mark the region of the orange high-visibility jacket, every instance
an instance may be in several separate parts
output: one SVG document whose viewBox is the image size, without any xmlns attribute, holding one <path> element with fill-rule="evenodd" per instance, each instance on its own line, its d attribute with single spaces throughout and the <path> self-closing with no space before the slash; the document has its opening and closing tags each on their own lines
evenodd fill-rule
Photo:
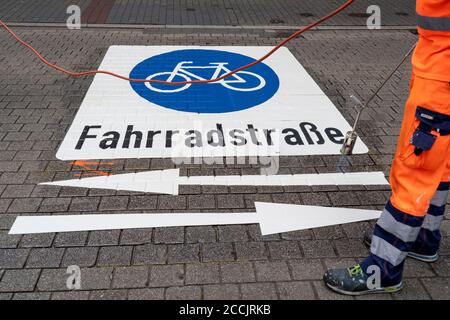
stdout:
<svg viewBox="0 0 450 320">
<path fill-rule="evenodd" d="M 442 81 L 446 81 L 450 82 L 450 0 L 417 0 L 416 4 L 416 8 L 418 24 L 419 39 L 418 44 L 412 59 L 414 73 L 419 76 L 424 78 Z"/>
</svg>

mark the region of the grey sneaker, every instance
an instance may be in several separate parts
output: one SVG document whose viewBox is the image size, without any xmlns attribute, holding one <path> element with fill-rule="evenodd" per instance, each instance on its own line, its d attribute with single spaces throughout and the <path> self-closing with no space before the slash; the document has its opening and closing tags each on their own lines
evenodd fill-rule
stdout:
<svg viewBox="0 0 450 320">
<path fill-rule="evenodd" d="M 324 274 L 323 279 L 326 285 L 331 289 L 341 294 L 350 295 L 354 296 L 375 293 L 391 293 L 400 291 L 403 287 L 403 283 L 401 282 L 397 285 L 386 287 L 368 288 L 368 276 L 363 271 L 359 264 L 350 268 L 344 269 L 330 269 Z"/>
<path fill-rule="evenodd" d="M 409 251 L 407 256 L 414 259 L 424 262 L 430 263 L 435 262 L 439 259 L 439 257 L 438 253 L 437 253 L 433 255 L 426 255 L 411 251 Z M 364 240 L 363 238 L 364 244 L 365 244 L 369 247 L 371 246 L 372 236 L 372 232 L 368 231 L 364 234 Z"/>
</svg>

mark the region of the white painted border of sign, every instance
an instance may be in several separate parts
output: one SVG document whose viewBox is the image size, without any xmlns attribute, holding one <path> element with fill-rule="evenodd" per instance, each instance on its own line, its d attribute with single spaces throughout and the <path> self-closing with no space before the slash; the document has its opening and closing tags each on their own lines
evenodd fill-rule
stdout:
<svg viewBox="0 0 450 320">
<path fill-rule="evenodd" d="M 256 107 L 240 111 L 222 114 L 199 114 L 182 112 L 163 108 L 144 99 L 135 93 L 128 82 L 100 74 L 96 75 L 64 140 L 55 156 L 61 160 L 148 158 L 207 157 L 224 156 L 278 156 L 301 155 L 339 154 L 341 145 L 329 141 L 326 129 L 337 128 L 344 134 L 351 128 L 342 115 L 313 79 L 285 46 L 264 62 L 276 72 L 280 81 L 280 89 L 272 98 Z M 143 144 L 138 148 L 130 148 L 100 149 L 98 143 L 106 132 L 114 131 L 120 135 L 121 147 L 128 125 L 133 125 L 133 130 L 146 134 L 148 130 L 159 130 L 167 134 L 168 130 L 179 129 L 181 134 L 187 130 L 197 129 L 200 122 L 203 133 L 216 129 L 217 124 L 222 124 L 225 136 L 231 129 L 247 130 L 247 124 L 251 124 L 261 132 L 274 128 L 281 133 L 275 139 L 279 145 L 273 146 L 263 144 L 253 146 L 250 142 L 244 147 L 234 147 L 229 144 L 223 148 L 206 144 L 194 150 L 181 146 L 179 150 L 165 148 L 163 138 L 155 140 L 153 147 L 147 148 Z M 135 65 L 151 56 L 179 49 L 215 49 L 244 54 L 257 59 L 265 54 L 272 47 L 204 46 L 110 46 L 99 68 L 127 75 Z M 284 128 L 294 128 L 301 134 L 305 134 L 300 123 L 314 123 L 325 139 L 325 143 L 319 143 L 313 135 L 309 138 L 303 137 L 304 145 L 288 145 L 280 131 Z M 100 126 L 100 128 L 91 128 L 88 134 L 97 138 L 87 138 L 79 150 L 75 150 L 75 146 L 86 126 Z M 359 138 L 354 151 L 355 154 L 367 153 L 368 149 Z"/>
</svg>

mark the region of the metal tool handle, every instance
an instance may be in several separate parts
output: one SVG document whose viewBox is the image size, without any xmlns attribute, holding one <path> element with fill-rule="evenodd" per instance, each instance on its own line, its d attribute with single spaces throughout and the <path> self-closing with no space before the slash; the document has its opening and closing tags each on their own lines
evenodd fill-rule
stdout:
<svg viewBox="0 0 450 320">
<path fill-rule="evenodd" d="M 358 111 L 353 127 L 353 131 L 355 131 L 360 118 L 361 114 L 378 94 L 386 84 L 398 70 L 403 64 L 411 53 L 412 53 L 415 48 L 417 44 L 415 43 L 404 56 L 401 61 L 397 64 L 394 70 L 387 76 L 383 82 L 372 95 L 365 103 L 361 102 L 357 97 L 352 95 L 350 98 L 357 104 L 355 105 L 360 105 L 362 106 L 360 110 Z"/>
</svg>

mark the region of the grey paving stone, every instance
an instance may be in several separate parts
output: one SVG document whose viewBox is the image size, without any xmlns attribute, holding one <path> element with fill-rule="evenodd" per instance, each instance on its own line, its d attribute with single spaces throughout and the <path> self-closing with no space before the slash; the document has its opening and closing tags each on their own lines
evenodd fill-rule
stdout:
<svg viewBox="0 0 450 320">
<path fill-rule="evenodd" d="M 89 246 L 111 246 L 118 245 L 119 243 L 120 234 L 120 230 L 108 230 L 104 231 L 93 231 L 89 233 L 88 247 Z"/>
<path fill-rule="evenodd" d="M 289 261 L 290 271 L 291 269 L 293 279 L 298 280 L 313 280 L 322 279 L 323 275 L 325 271 L 323 265 L 319 259 L 303 259 L 301 260 L 293 260 Z"/>
<path fill-rule="evenodd" d="M 70 276 L 70 274 L 66 273 L 67 269 L 65 268 L 61 268 L 57 269 L 45 269 L 41 272 L 37 286 L 38 291 L 64 291 L 68 290 L 67 285 L 67 280 Z"/>
<path fill-rule="evenodd" d="M 345 234 L 344 234 L 342 229 L 341 226 L 330 226 L 328 227 L 316 228 L 312 230 L 312 231 L 314 235 L 315 239 L 340 239 L 345 238 Z"/>
<path fill-rule="evenodd" d="M 142 245 L 134 247 L 133 258 L 133 264 L 137 265 L 144 264 L 144 265 L 151 264 L 162 264 L 166 263 L 167 257 L 167 245 L 156 245 L 148 244 L 146 245 Z"/>
<path fill-rule="evenodd" d="M 230 186 L 231 187 L 226 186 L 210 185 L 205 185 L 207 186 L 202 186 L 202 188 L 201 190 L 203 194 L 224 194 L 228 193 L 228 188 L 232 189 L 234 187 Z M 239 192 L 237 193 L 241 193 L 243 192 Z"/>
<path fill-rule="evenodd" d="M 2 213 L 6 212 L 9 206 L 12 201 L 11 199 L 0 199 L 0 212 Z M 1 193 L 1 192 L 0 190 L 0 195 Z M 1 187 L 0 189 L 1 190 Z"/>
<path fill-rule="evenodd" d="M 241 284 L 242 300 L 277 300 L 277 295 L 275 285 L 274 283 L 253 283 L 249 284 Z"/>
<path fill-rule="evenodd" d="M 218 227 L 219 233 L 219 241 L 224 242 L 229 242 L 248 241 L 248 236 L 247 229 L 245 225 L 224 225 Z"/>
<path fill-rule="evenodd" d="M 5 198 L 25 198 L 30 196 L 32 191 L 34 187 L 33 185 L 8 185 L 4 191 L 3 190 L 2 197 Z"/>
<path fill-rule="evenodd" d="M 0 249 L 0 269 L 5 269 L 22 268 L 24 265 L 27 258 L 29 254 L 29 250 L 25 249 Z"/>
<path fill-rule="evenodd" d="M 314 291 L 311 282 L 302 282 L 296 281 L 298 282 L 283 282 L 277 283 L 278 290 L 280 299 L 283 300 L 311 300 L 315 299 Z"/>
<path fill-rule="evenodd" d="M 149 268 L 145 266 L 135 266 L 131 267 L 124 267 L 116 268 L 114 273 L 113 282 L 113 288 L 140 288 L 145 287 L 148 281 L 149 275 Z"/>
<path fill-rule="evenodd" d="M 13 296 L 13 294 L 11 293 L 0 293 L 0 301 L 4 301 L 11 300 Z"/>
<path fill-rule="evenodd" d="M 81 290 L 93 290 L 106 289 L 110 288 L 113 277 L 113 268 L 106 268 L 104 267 L 100 268 L 97 267 L 93 268 L 81 268 Z"/>
<path fill-rule="evenodd" d="M 157 244 L 161 243 L 168 244 L 183 243 L 184 241 L 184 228 L 182 227 L 168 227 L 166 228 L 156 228 L 155 231 L 154 242 Z"/>
<path fill-rule="evenodd" d="M 207 285 L 203 286 L 203 292 L 205 300 L 239 300 L 240 296 L 239 287 L 234 284 L 221 284 L 219 285 Z"/>
<path fill-rule="evenodd" d="M 450 274 L 450 257 L 446 256 L 441 256 L 438 261 L 432 264 L 431 266 L 435 273 L 439 276 L 444 277 Z"/>
<path fill-rule="evenodd" d="M 166 293 L 166 299 L 169 300 L 199 300 L 201 297 L 201 287 L 195 286 L 186 286 L 182 287 L 173 287 L 167 288 Z"/>
<path fill-rule="evenodd" d="M 115 196 L 113 197 L 102 197 L 99 208 L 99 210 L 106 210 L 111 211 L 124 210 L 128 207 L 129 197 L 125 196 Z"/>
<path fill-rule="evenodd" d="M 277 242 L 270 242 L 268 245 L 270 256 L 273 259 L 290 259 L 301 258 L 302 254 L 298 242 L 294 241 L 281 241 Z"/>
<path fill-rule="evenodd" d="M 61 265 L 65 267 L 72 265 L 76 265 L 82 267 L 87 267 L 94 266 L 96 262 L 99 249 L 94 247 L 72 247 L 66 249 L 64 255 Z"/>
<path fill-rule="evenodd" d="M 1 249 L 12 248 L 16 248 L 18 245 L 21 239 L 21 235 L 9 235 L 7 231 L 0 231 L 0 247 Z"/>
<path fill-rule="evenodd" d="M 215 242 L 216 240 L 216 233 L 215 229 L 211 226 L 200 226 L 196 227 L 186 227 L 186 242 L 189 243 L 204 243 Z"/>
<path fill-rule="evenodd" d="M 130 265 L 131 261 L 133 247 L 129 246 L 114 246 L 112 247 L 101 247 L 99 253 L 97 263 L 98 266 L 113 266 Z"/>
<path fill-rule="evenodd" d="M 430 294 L 432 299 L 439 300 L 447 300 L 450 295 L 450 278 L 424 278 L 423 277 L 422 282 L 426 289 L 429 293 Z"/>
<path fill-rule="evenodd" d="M 160 195 L 162 196 L 158 196 L 158 209 L 169 210 L 181 210 L 186 209 L 187 204 L 186 197 L 184 196 L 170 196 Z"/>
<path fill-rule="evenodd" d="M 268 257 L 267 251 L 264 243 L 262 242 L 239 242 L 235 244 L 237 261 L 238 260 L 266 260 Z"/>
<path fill-rule="evenodd" d="M 235 257 L 233 245 L 230 243 L 206 243 L 201 245 L 201 257 L 203 262 L 214 261 L 231 261 L 235 260 Z"/>
<path fill-rule="evenodd" d="M 185 282 L 187 285 L 196 284 L 212 284 L 220 282 L 219 267 L 218 263 L 197 263 L 193 264 L 186 264 L 186 278 Z"/>
<path fill-rule="evenodd" d="M 430 298 L 429 294 L 426 291 L 423 285 L 421 284 L 419 279 L 404 279 L 403 282 L 404 282 L 404 286 L 402 290 L 400 292 L 392 294 L 394 299 L 397 300 L 429 300 Z"/>
<path fill-rule="evenodd" d="M 42 185 L 38 185 L 36 186 L 35 186 L 32 193 L 31 192 L 31 197 L 46 197 L 44 198 L 51 197 L 57 197 L 59 193 L 60 188 L 53 186 Z"/>
<path fill-rule="evenodd" d="M 129 245 L 137 245 L 142 244 L 151 243 L 152 239 L 152 229 L 126 229 L 122 231 L 121 235 L 120 244 Z"/>
<path fill-rule="evenodd" d="M 88 300 L 89 296 L 89 291 L 68 291 L 66 292 L 53 292 L 51 295 L 51 300 Z"/>
<path fill-rule="evenodd" d="M 221 268 L 222 282 L 227 283 L 256 282 L 255 272 L 252 263 L 248 262 L 228 262 L 226 263 L 221 263 L 220 268 Z"/>
<path fill-rule="evenodd" d="M 334 193 L 329 193 L 328 195 L 330 198 L 333 205 L 338 206 L 346 206 L 350 205 L 351 206 L 357 205 L 361 204 L 357 196 L 352 192 L 338 192 Z"/>
<path fill-rule="evenodd" d="M 42 200 L 41 198 L 24 198 L 22 199 L 14 199 L 10 206 L 9 207 L 8 212 L 15 213 L 36 212 Z"/>
<path fill-rule="evenodd" d="M 301 196 L 302 203 L 305 205 L 320 206 L 330 206 L 331 204 L 330 200 L 329 199 L 325 193 L 302 193 Z"/>
<path fill-rule="evenodd" d="M 149 287 L 161 287 L 176 286 L 180 286 L 184 284 L 185 273 L 183 265 L 157 265 L 155 266 L 151 266 L 150 271 L 150 276 Z"/>
<path fill-rule="evenodd" d="M 330 257 L 334 257 L 335 255 L 333 248 L 329 240 L 311 240 L 309 241 L 304 240 L 300 241 L 303 252 L 306 258 L 315 258 Z"/>
<path fill-rule="evenodd" d="M 86 197 L 84 198 L 72 198 L 72 201 L 70 205 L 70 211 L 96 211 L 100 201 L 100 198 L 96 197 Z M 86 190 L 81 190 L 84 191 Z"/>
<path fill-rule="evenodd" d="M 200 248 L 198 244 L 185 244 L 181 245 L 168 245 L 168 263 L 183 263 L 198 262 L 200 258 Z"/>
<path fill-rule="evenodd" d="M 274 261 L 276 262 L 268 261 L 266 262 L 258 261 L 255 263 L 255 267 L 257 280 L 261 282 L 276 281 L 289 281 L 291 278 L 287 264 L 285 261 Z"/>
<path fill-rule="evenodd" d="M 15 185 L 17 186 L 24 183 L 26 179 L 27 175 L 27 173 L 19 172 L 5 172 L 0 175 L 0 184 L 9 185 Z M 2 153 L 4 152 L 0 153 L 0 154 L 4 154 Z M 29 187 L 31 186 L 26 186 Z"/>
<path fill-rule="evenodd" d="M 407 259 L 405 262 L 405 268 L 404 266 L 403 276 L 407 278 L 414 277 L 431 277 L 435 276 L 435 275 L 432 268 L 430 264 L 424 263 L 421 262 L 413 259 Z"/>
<path fill-rule="evenodd" d="M 245 208 L 245 204 L 244 199 L 242 195 L 233 195 L 229 194 L 231 195 L 218 195 L 217 198 L 217 207 L 220 209 L 232 209 Z"/>
<path fill-rule="evenodd" d="M 17 214 L 7 214 L 3 215 L 0 215 L 0 229 L 6 231 L 10 230 L 14 222 L 17 217 Z"/>
<path fill-rule="evenodd" d="M 71 200 L 70 198 L 45 198 L 42 202 L 39 209 L 40 212 L 66 212 L 69 207 Z"/>
<path fill-rule="evenodd" d="M 31 250 L 27 260 L 26 267 L 29 268 L 47 268 L 58 267 L 61 263 L 64 252 L 64 249 L 60 248 L 59 249 L 55 248 L 36 248 Z"/>
<path fill-rule="evenodd" d="M 23 269 L 21 270 L 6 270 L 0 282 L 0 292 L 22 292 L 33 291 L 34 289 L 40 273 L 40 270 L 36 270 L 28 269 L 30 270 Z"/>
<path fill-rule="evenodd" d="M 130 289 L 128 293 L 128 299 L 131 300 L 163 300 L 164 298 L 164 289 L 160 288 L 145 288 L 143 289 Z"/>
<path fill-rule="evenodd" d="M 25 248 L 47 247 L 49 247 L 52 245 L 55 235 L 50 233 L 46 233 L 48 234 L 29 234 L 23 235 L 23 236 L 20 243 L 20 247 Z"/>
<path fill-rule="evenodd" d="M 360 223 L 355 223 L 345 224 L 341 226 L 345 233 L 348 238 L 353 239 L 355 238 L 362 239 L 365 233 L 370 231 L 371 232 L 373 231 L 373 227 L 367 222 L 358 222 Z"/>
<path fill-rule="evenodd" d="M 358 261 L 358 259 L 352 258 L 327 258 L 322 260 L 324 265 L 325 265 L 325 269 L 338 268 L 347 268 L 351 266 L 354 266 Z"/>
<path fill-rule="evenodd" d="M 257 187 L 258 193 L 271 193 L 269 194 L 277 193 L 281 193 L 285 190 L 282 189 L 284 188 L 280 186 L 259 186 Z"/>
<path fill-rule="evenodd" d="M 68 232 L 64 233 L 58 233 L 56 236 L 53 244 L 57 247 L 75 247 L 84 246 L 86 243 L 88 236 L 88 232 Z"/>
<path fill-rule="evenodd" d="M 341 240 L 334 240 L 333 242 L 339 256 L 342 257 L 364 257 L 368 256 L 369 252 L 369 249 L 361 242 L 363 241 L 356 241 L 348 239 L 343 239 Z"/>
<path fill-rule="evenodd" d="M 145 195 L 143 196 L 130 196 L 130 200 L 128 206 L 129 209 L 156 209 L 157 205 L 157 201 L 158 197 L 157 196 L 149 195 Z"/>
<path fill-rule="evenodd" d="M 41 300 L 50 300 L 50 295 L 52 295 L 48 292 L 25 292 L 23 293 L 15 293 L 13 297 L 13 300 L 34 300 L 32 301 Z"/>
<path fill-rule="evenodd" d="M 191 209 L 212 209 L 216 208 L 216 204 L 215 199 L 213 195 L 191 195 L 189 196 L 188 197 L 188 208 Z"/>
<path fill-rule="evenodd" d="M 91 291 L 90 294 L 89 299 L 92 300 L 126 300 L 127 298 L 127 290 L 101 290 L 97 291 Z"/>
<path fill-rule="evenodd" d="M 300 196 L 296 194 L 292 193 L 280 193 L 278 194 L 273 194 L 272 197 L 274 203 L 297 204 L 302 204 L 302 202 Z"/>
</svg>

